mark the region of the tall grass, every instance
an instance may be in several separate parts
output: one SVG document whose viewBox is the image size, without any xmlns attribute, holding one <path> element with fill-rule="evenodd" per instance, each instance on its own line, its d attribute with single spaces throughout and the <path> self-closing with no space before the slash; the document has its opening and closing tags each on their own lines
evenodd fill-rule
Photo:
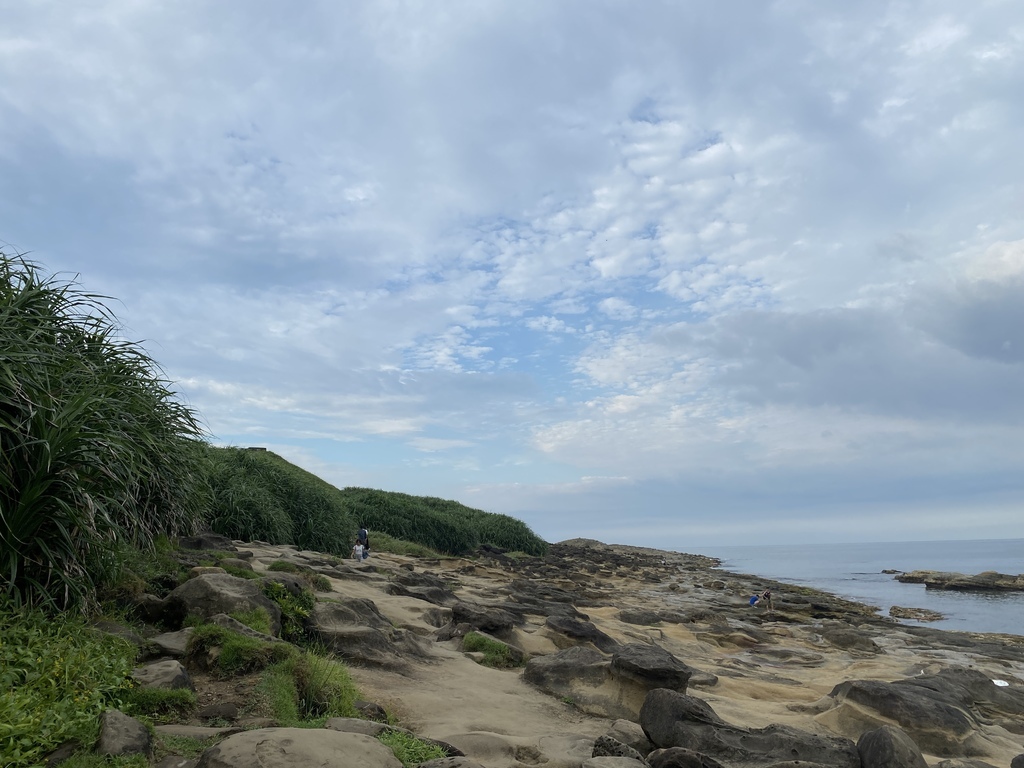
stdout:
<svg viewBox="0 0 1024 768">
<path fill-rule="evenodd" d="M 116 550 L 122 543 L 148 548 L 156 535 L 190 532 L 196 524 L 203 500 L 205 450 L 198 440 L 202 432 L 192 411 L 178 402 L 158 368 L 139 346 L 123 339 L 115 319 L 99 296 L 83 292 L 76 284 L 45 275 L 35 263 L 0 252 L 0 585 L 0 593 L 18 602 L 49 604 L 58 607 L 92 602 L 97 580 L 117 564 Z"/>
</svg>

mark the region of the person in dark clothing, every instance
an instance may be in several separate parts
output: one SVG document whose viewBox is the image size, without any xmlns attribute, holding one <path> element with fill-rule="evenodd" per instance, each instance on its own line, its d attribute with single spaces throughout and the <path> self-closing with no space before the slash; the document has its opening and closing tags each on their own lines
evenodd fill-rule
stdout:
<svg viewBox="0 0 1024 768">
<path fill-rule="evenodd" d="M 368 536 L 368 532 L 365 525 L 361 525 L 357 537 L 357 541 L 363 546 L 362 554 L 362 558 L 365 559 L 369 557 L 370 545 Z"/>
</svg>

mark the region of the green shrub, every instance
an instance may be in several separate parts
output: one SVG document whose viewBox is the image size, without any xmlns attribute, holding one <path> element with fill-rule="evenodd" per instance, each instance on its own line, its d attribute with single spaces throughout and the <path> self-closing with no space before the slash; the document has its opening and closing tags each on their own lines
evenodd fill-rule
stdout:
<svg viewBox="0 0 1024 768">
<path fill-rule="evenodd" d="M 285 572 L 295 574 L 303 573 L 303 569 L 296 564 L 286 561 L 276 560 L 267 567 L 268 571 Z"/>
<path fill-rule="evenodd" d="M 407 768 L 432 760 L 447 757 L 447 752 L 440 746 L 423 740 L 404 731 L 393 729 L 387 729 L 378 734 L 377 739 L 390 748 L 396 757 Z"/>
<path fill-rule="evenodd" d="M 4 573 L 2 591 L 17 601 L 58 606 L 95 602 L 96 583 L 122 565 L 114 550 L 123 541 L 147 549 L 159 533 L 191 532 L 198 519 L 205 492 L 205 450 L 197 440 L 203 433 L 193 412 L 178 402 L 154 361 L 138 346 L 123 339 L 115 319 L 99 297 L 42 274 L 37 264 L 0 252 L 0 444 L 0 573 Z"/>
<path fill-rule="evenodd" d="M 186 717 L 196 709 L 197 703 L 196 693 L 187 689 L 158 689 L 134 688 L 124 696 L 125 712 L 133 716 L 146 716 L 157 722 L 167 722 Z"/>
<path fill-rule="evenodd" d="M 104 710 L 116 705 L 128 690 L 135 650 L 127 641 L 89 630 L 81 620 L 64 616 L 55 618 L 40 611 L 14 607 L 0 604 L 0 765 L 11 768 L 34 765 L 46 754 L 65 741 L 76 738 L 85 743 L 92 743 L 97 735 L 99 714 Z"/>
<path fill-rule="evenodd" d="M 259 686 L 259 690 L 277 721 L 288 727 L 319 727 L 330 717 L 359 717 L 354 705 L 359 694 L 344 664 L 320 650 L 297 655 L 268 669 Z"/>
<path fill-rule="evenodd" d="M 64 768 L 149 768 L 149 762 L 145 756 L 141 755 L 119 756 L 109 756 L 85 752 L 78 752 L 65 761 L 58 764 Z"/>
<path fill-rule="evenodd" d="M 201 665 L 205 664 L 213 647 L 220 649 L 216 657 L 215 671 L 222 677 L 230 677 L 260 670 L 292 657 L 298 653 L 297 649 L 288 643 L 262 641 L 213 624 L 205 624 L 196 628 L 189 640 L 187 652 L 187 658 Z"/>
<path fill-rule="evenodd" d="M 302 642 L 305 638 L 305 624 L 315 604 L 315 597 L 311 590 L 305 589 L 298 595 L 291 594 L 285 586 L 279 582 L 265 581 L 263 587 L 263 594 L 278 605 L 282 613 L 282 624 L 281 637 L 290 642 Z"/>
<path fill-rule="evenodd" d="M 480 652 L 484 654 L 483 665 L 498 668 L 509 668 L 519 666 L 519 662 L 514 657 L 508 646 L 475 632 L 469 632 L 463 637 L 462 646 L 465 651 L 472 652 Z"/>
</svg>

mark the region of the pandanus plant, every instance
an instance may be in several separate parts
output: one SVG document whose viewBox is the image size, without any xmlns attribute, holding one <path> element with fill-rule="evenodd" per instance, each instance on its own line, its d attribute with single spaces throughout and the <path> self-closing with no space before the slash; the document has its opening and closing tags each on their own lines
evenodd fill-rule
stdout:
<svg viewBox="0 0 1024 768">
<path fill-rule="evenodd" d="M 86 606 L 94 600 L 96 584 L 117 563 L 115 554 L 125 545 L 148 547 L 159 534 L 176 535 L 193 530 L 201 508 L 206 453 L 197 416 L 178 400 L 156 364 L 139 345 L 124 339 L 117 321 L 100 296 L 84 293 L 76 283 L 46 275 L 36 263 L 0 251 L 0 595 L 19 603 Z"/>
</svg>

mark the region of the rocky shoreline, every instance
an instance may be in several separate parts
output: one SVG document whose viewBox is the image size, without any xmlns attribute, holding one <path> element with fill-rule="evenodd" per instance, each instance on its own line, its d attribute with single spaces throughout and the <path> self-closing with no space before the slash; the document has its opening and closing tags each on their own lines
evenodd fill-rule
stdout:
<svg viewBox="0 0 1024 768">
<path fill-rule="evenodd" d="M 331 592 L 319 593 L 307 627 L 309 634 L 347 660 L 371 712 L 385 708 L 417 735 L 445 745 L 444 767 L 639 768 L 777 766 L 915 766 L 1020 768 L 1024 751 L 1024 637 L 953 632 L 900 624 L 865 606 L 815 590 L 719 570 L 713 558 L 576 539 L 556 544 L 544 558 L 515 558 L 489 548 L 470 559 L 425 559 L 381 553 L 359 563 L 262 543 L 227 543 L 258 573 L 286 583 L 288 574 L 267 571 L 270 562 L 284 560 L 328 578 Z M 365 741 L 383 723 L 339 718 L 314 731 L 279 728 L 248 708 L 244 683 L 220 686 L 198 669 L 184 669 L 204 708 L 219 705 L 218 727 L 198 714 L 185 722 L 157 727 L 222 739 L 195 761 L 166 759 L 167 767 L 349 765 L 353 754 L 365 765 L 395 767 L 394 758 Z M 243 579 L 207 568 L 166 597 L 140 600 L 153 621 L 192 612 L 223 623 L 229 610 L 248 605 Z M 156 650 L 152 664 L 181 663 L 189 630 L 161 631 L 139 641 Z M 500 669 L 482 665 L 482 655 L 464 647 L 471 633 L 507 647 L 516 666 Z M 768 587 L 774 591 L 774 611 L 750 605 L 749 597 Z"/>
</svg>

